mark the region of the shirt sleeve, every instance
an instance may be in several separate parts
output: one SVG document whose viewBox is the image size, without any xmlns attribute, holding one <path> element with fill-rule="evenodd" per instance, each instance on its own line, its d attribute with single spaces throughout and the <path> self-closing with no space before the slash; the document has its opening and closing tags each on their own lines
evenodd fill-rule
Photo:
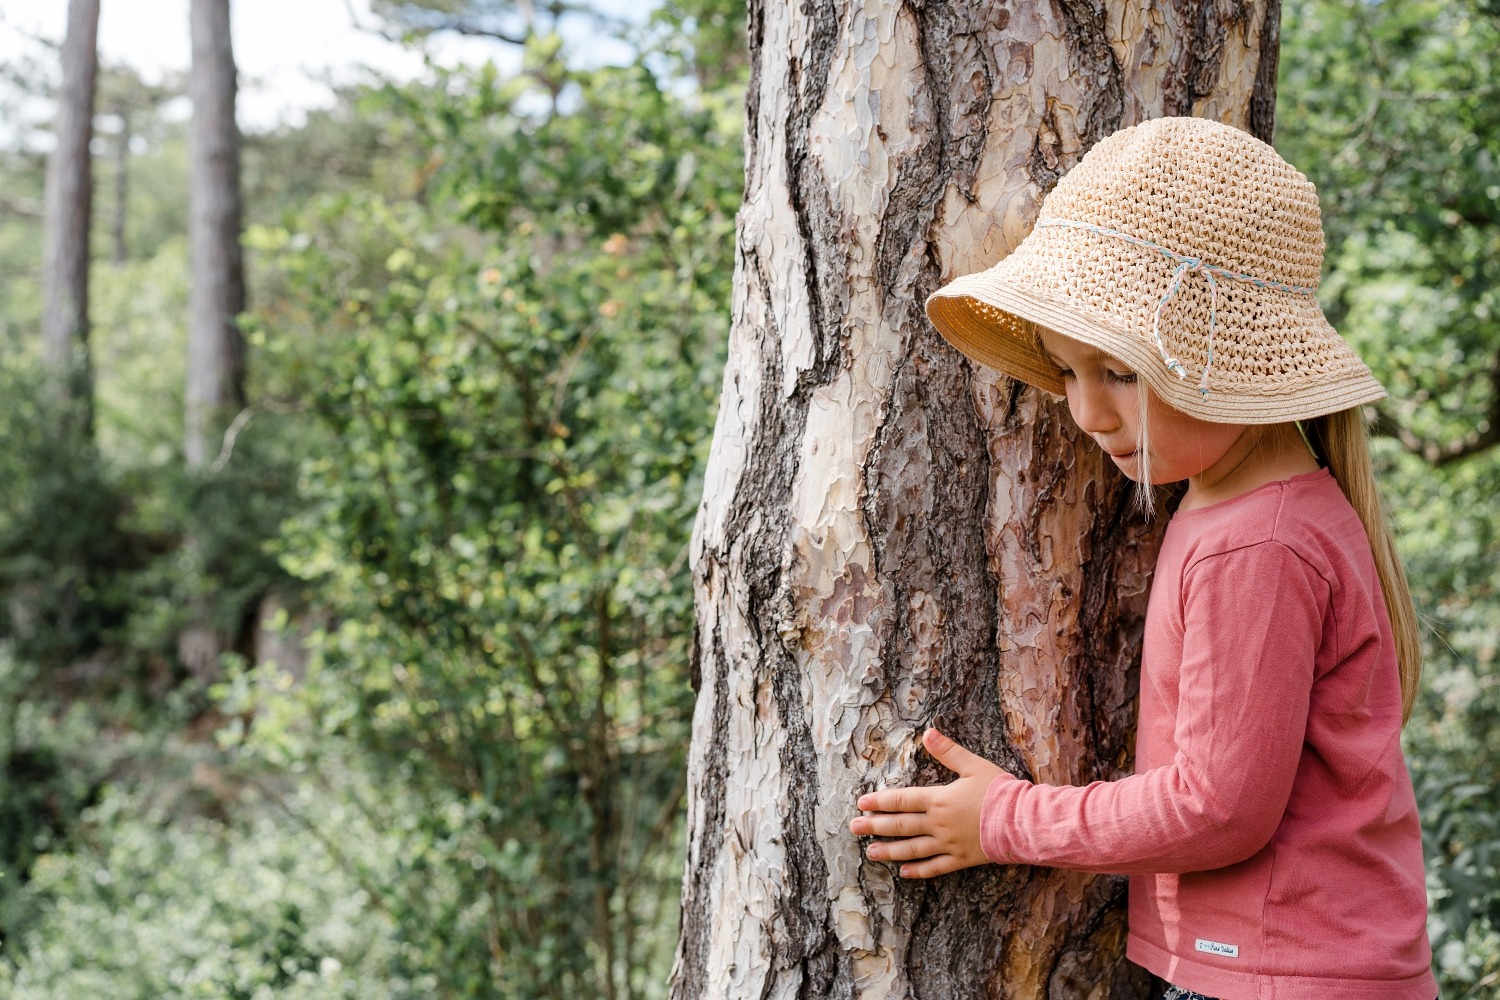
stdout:
<svg viewBox="0 0 1500 1000">
<path fill-rule="evenodd" d="M 1052 786 L 1002 778 L 992 782 L 981 812 L 981 845 L 991 861 L 1129 874 L 1190 872 L 1218 868 L 1250 857 L 1268 842 L 1282 820 L 1303 748 L 1316 660 L 1330 606 L 1329 586 L 1316 571 L 1282 542 L 1268 541 L 1202 558 L 1188 567 L 1182 585 L 1184 632 L 1173 762 L 1117 781 L 1097 781 L 1085 786 Z"/>
</svg>

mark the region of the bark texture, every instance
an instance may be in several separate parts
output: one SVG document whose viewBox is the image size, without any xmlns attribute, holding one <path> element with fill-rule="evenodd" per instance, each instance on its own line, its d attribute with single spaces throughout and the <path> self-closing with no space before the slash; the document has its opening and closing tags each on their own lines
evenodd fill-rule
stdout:
<svg viewBox="0 0 1500 1000">
<path fill-rule="evenodd" d="M 90 148 L 96 88 L 99 0 L 69 0 L 66 32 L 62 48 L 62 83 L 57 95 L 56 144 L 49 157 L 44 196 L 44 240 L 42 278 L 43 312 L 42 319 L 43 357 L 50 367 L 63 374 L 67 393 L 87 407 L 91 396 L 88 353 L 89 241 L 93 191 Z"/>
<path fill-rule="evenodd" d="M 240 137 L 235 118 L 236 72 L 231 45 L 229 0 L 191 0 L 190 15 L 192 54 L 189 89 L 194 111 L 190 129 L 190 211 L 189 236 L 192 270 L 186 399 L 185 457 L 190 468 L 203 466 L 211 457 L 210 438 L 228 408 L 244 406 L 244 344 L 236 319 L 246 306 L 241 244 Z"/>
<path fill-rule="evenodd" d="M 927 882 L 902 882 L 846 832 L 857 794 L 878 787 L 950 780 L 918 748 L 929 723 L 1025 777 L 1059 784 L 1118 777 L 1131 770 L 1139 643 L 1157 531 L 1132 513 L 1130 489 L 1053 401 L 967 364 L 927 324 L 921 304 L 944 280 L 991 265 L 1027 233 L 1042 196 L 1094 142 L 1127 123 L 1168 114 L 1196 114 L 1268 131 L 1278 6 L 1191 0 L 1153 0 L 1147 4 L 833 1 L 790 4 L 751 1 L 746 199 L 740 218 L 733 325 L 718 420 L 691 552 L 698 612 L 694 676 L 699 691 L 690 764 L 689 840 L 673 998 L 1122 998 L 1147 996 L 1151 978 L 1124 961 L 1124 879 L 1042 869 L 988 866 Z"/>
</svg>

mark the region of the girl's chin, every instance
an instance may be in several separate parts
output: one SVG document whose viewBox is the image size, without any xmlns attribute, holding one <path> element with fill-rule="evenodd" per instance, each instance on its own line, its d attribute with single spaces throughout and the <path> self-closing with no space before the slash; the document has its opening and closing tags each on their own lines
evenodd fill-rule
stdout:
<svg viewBox="0 0 1500 1000">
<path fill-rule="evenodd" d="M 1136 483 L 1143 483 L 1142 479 L 1138 452 L 1132 452 L 1124 455 L 1106 454 L 1112 461 L 1125 477 Z M 1165 485 L 1173 480 L 1163 480 L 1158 476 L 1153 476 L 1152 482 L 1148 485 Z"/>
</svg>

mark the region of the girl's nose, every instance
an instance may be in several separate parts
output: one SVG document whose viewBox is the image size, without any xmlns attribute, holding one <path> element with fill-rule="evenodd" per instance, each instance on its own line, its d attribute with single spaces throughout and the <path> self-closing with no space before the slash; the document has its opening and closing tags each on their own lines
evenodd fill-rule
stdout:
<svg viewBox="0 0 1500 1000">
<path fill-rule="evenodd" d="M 1079 380 L 1070 385 L 1067 394 L 1070 411 L 1075 422 L 1085 433 L 1094 434 L 1109 433 L 1119 427 L 1119 415 L 1108 395 L 1095 380 Z"/>
</svg>

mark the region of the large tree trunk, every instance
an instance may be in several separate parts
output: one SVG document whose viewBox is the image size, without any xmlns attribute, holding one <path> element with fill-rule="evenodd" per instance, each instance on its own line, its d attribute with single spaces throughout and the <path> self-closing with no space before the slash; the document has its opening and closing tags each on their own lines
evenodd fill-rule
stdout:
<svg viewBox="0 0 1500 1000">
<path fill-rule="evenodd" d="M 236 317 L 246 307 L 241 246 L 240 138 L 235 119 L 236 73 L 231 44 L 229 0 L 191 0 L 190 16 L 192 53 L 189 87 L 193 108 L 190 136 L 190 246 L 192 273 L 186 397 L 185 453 L 188 466 L 198 468 L 208 461 L 213 430 L 222 430 L 226 410 L 244 404 L 244 348 Z"/>
<path fill-rule="evenodd" d="M 67 394 L 83 407 L 85 431 L 89 427 L 92 390 L 88 356 L 89 317 L 88 313 L 89 241 L 92 200 L 91 142 L 97 71 L 97 34 L 100 0 L 70 0 L 66 33 L 62 48 L 62 84 L 57 96 L 55 146 L 49 157 L 44 200 L 44 240 L 42 282 L 43 305 L 42 326 L 44 361 L 62 375 Z"/>
<path fill-rule="evenodd" d="M 1133 514 L 1130 489 L 1054 402 L 964 362 L 924 320 L 923 299 L 947 279 L 991 265 L 1027 233 L 1042 196 L 1095 141 L 1128 123 L 1174 113 L 1210 116 L 1270 134 L 1279 7 L 1208 0 L 1097 4 L 833 2 L 774 3 L 751 2 L 746 198 L 740 221 L 734 319 L 719 416 L 692 551 L 698 613 L 689 838 L 674 998 L 1145 997 L 1152 979 L 1123 959 L 1125 879 L 1043 869 L 989 866 L 926 882 L 901 882 L 846 832 L 857 794 L 876 787 L 950 780 L 918 750 L 921 731 L 932 722 L 971 748 L 1039 782 L 1082 783 L 1131 771 L 1140 634 L 1158 531 Z"/>
</svg>

